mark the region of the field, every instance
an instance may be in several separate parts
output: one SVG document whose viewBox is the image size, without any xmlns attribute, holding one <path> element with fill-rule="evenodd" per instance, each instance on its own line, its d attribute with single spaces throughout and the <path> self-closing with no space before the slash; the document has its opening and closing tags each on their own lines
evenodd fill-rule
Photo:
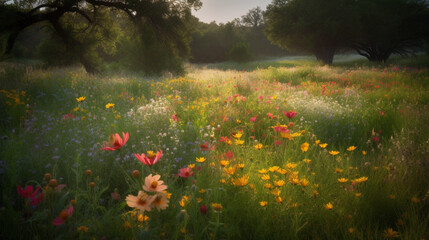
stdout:
<svg viewBox="0 0 429 240">
<path fill-rule="evenodd" d="M 365 60 L 343 57 L 332 66 L 322 66 L 311 59 L 301 58 L 234 64 L 189 65 L 185 77 L 146 77 L 136 74 L 113 72 L 104 76 L 89 76 L 79 67 L 48 69 L 22 63 L 0 63 L 0 217 L 1 239 L 395 239 L 429 239 L 429 76 L 427 55 L 408 59 L 396 59 L 384 65 L 369 64 Z"/>
</svg>

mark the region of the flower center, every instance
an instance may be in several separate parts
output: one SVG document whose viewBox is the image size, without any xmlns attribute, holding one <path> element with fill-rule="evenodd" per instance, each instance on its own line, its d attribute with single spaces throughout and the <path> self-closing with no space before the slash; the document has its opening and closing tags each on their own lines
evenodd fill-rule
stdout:
<svg viewBox="0 0 429 240">
<path fill-rule="evenodd" d="M 152 151 L 148 151 L 147 153 L 147 157 L 150 159 L 152 159 L 156 157 L 156 154 Z"/>
<path fill-rule="evenodd" d="M 66 220 L 69 216 L 68 212 L 66 210 L 62 210 L 60 214 L 60 218 L 63 218 L 61 219 Z"/>
<path fill-rule="evenodd" d="M 147 205 L 146 204 L 146 199 L 144 199 L 140 197 L 141 198 L 138 198 L 137 204 L 143 206 Z"/>
<path fill-rule="evenodd" d="M 158 181 L 153 181 L 151 185 L 151 188 L 156 189 L 158 185 Z"/>
</svg>

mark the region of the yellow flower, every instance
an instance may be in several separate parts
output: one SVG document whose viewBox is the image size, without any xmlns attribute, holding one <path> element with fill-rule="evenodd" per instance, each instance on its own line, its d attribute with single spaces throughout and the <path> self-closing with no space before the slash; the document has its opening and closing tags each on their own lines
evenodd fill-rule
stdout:
<svg viewBox="0 0 429 240">
<path fill-rule="evenodd" d="M 219 212 L 222 211 L 223 208 L 221 204 L 219 203 L 212 203 L 211 205 L 214 210 Z"/>
<path fill-rule="evenodd" d="M 270 172 L 274 172 L 278 170 L 279 168 L 279 166 L 273 166 L 268 169 Z"/>
<path fill-rule="evenodd" d="M 283 180 L 277 180 L 279 181 L 274 181 L 274 185 L 280 187 L 282 187 L 285 183 L 285 181 Z"/>
<path fill-rule="evenodd" d="M 242 176 L 244 177 L 238 178 L 233 180 L 233 184 L 236 186 L 244 186 L 248 184 L 249 177 L 246 175 Z"/>
<path fill-rule="evenodd" d="M 303 153 L 308 151 L 309 145 L 310 144 L 306 142 L 302 144 L 300 148 L 301 148 L 301 150 Z"/>
<path fill-rule="evenodd" d="M 271 177 L 267 174 L 265 174 L 261 176 L 261 179 L 264 180 L 269 180 L 270 178 Z"/>
<path fill-rule="evenodd" d="M 343 171 L 343 169 L 337 168 L 336 169 L 336 173 L 342 173 Z"/>
<path fill-rule="evenodd" d="M 273 186 L 269 183 L 265 183 L 267 184 L 264 184 L 264 187 L 268 189 L 271 189 L 272 187 Z"/>
<path fill-rule="evenodd" d="M 419 203 L 420 201 L 420 199 L 416 197 L 412 197 L 411 200 L 413 203 Z"/>
<path fill-rule="evenodd" d="M 200 163 L 203 163 L 206 159 L 203 157 L 199 157 L 201 158 L 196 158 L 196 161 Z"/>
<path fill-rule="evenodd" d="M 336 180 L 338 180 L 338 182 L 343 183 L 347 182 L 349 180 L 345 178 L 340 178 Z"/>
<path fill-rule="evenodd" d="M 138 221 L 140 222 L 144 222 L 150 219 L 149 218 L 149 217 L 145 215 L 145 217 L 143 214 L 139 214 L 138 217 Z"/>
<path fill-rule="evenodd" d="M 315 143 L 317 146 L 320 142 L 320 140 L 316 140 Z"/>
<path fill-rule="evenodd" d="M 244 144 L 244 140 L 240 140 L 236 139 L 235 142 L 236 145 L 243 145 Z"/>
<path fill-rule="evenodd" d="M 364 156 L 368 153 L 367 152 L 363 150 L 362 153 Z"/>
<path fill-rule="evenodd" d="M 357 148 L 355 146 L 351 146 L 347 148 L 347 151 L 353 151 Z"/>
<path fill-rule="evenodd" d="M 189 202 L 190 198 L 187 196 L 185 194 L 179 202 L 179 204 L 183 209 L 188 202 Z"/>
<path fill-rule="evenodd" d="M 230 175 L 234 175 L 236 171 L 236 168 L 232 167 L 228 167 L 230 168 L 224 168 L 224 172 Z"/>
<path fill-rule="evenodd" d="M 189 164 L 188 167 L 192 169 L 195 167 L 195 164 Z"/>
<path fill-rule="evenodd" d="M 355 183 L 359 183 L 366 182 L 368 179 L 369 178 L 364 176 L 356 179 L 350 180 Z"/>
<path fill-rule="evenodd" d="M 258 203 L 261 204 L 259 205 L 263 207 L 267 206 L 268 202 L 266 201 L 262 201 Z"/>
<path fill-rule="evenodd" d="M 260 169 L 262 170 L 258 170 L 259 173 L 264 174 L 268 173 L 268 170 L 264 169 Z"/>
<path fill-rule="evenodd" d="M 396 196 L 392 194 L 391 193 L 388 197 L 393 200 L 394 199 L 396 199 Z"/>
<path fill-rule="evenodd" d="M 303 163 L 304 162 L 308 164 L 312 161 L 309 159 L 303 159 Z"/>
<path fill-rule="evenodd" d="M 355 193 L 356 198 L 357 197 L 359 197 L 363 194 L 361 193 Z"/>
<path fill-rule="evenodd" d="M 87 98 L 83 96 L 82 96 L 78 98 L 76 98 L 77 102 L 82 102 Z"/>
<path fill-rule="evenodd" d="M 109 103 L 105 105 L 106 110 L 107 109 L 112 108 L 116 105 L 112 103 Z"/>
<path fill-rule="evenodd" d="M 388 229 L 384 231 L 384 233 L 385 237 L 390 238 L 398 238 L 399 236 L 399 232 L 395 231 L 391 228 L 388 228 Z"/>
<path fill-rule="evenodd" d="M 328 144 L 326 143 L 322 143 L 324 144 L 320 144 L 318 145 L 322 148 L 326 148 Z"/>
<path fill-rule="evenodd" d="M 289 178 L 290 183 L 291 183 L 295 185 L 296 185 L 300 183 L 299 179 L 297 177 L 295 178 Z"/>
<path fill-rule="evenodd" d="M 206 192 L 205 189 L 201 189 L 200 188 L 199 193 L 204 194 Z"/>
<path fill-rule="evenodd" d="M 222 167 L 224 167 L 228 165 L 229 165 L 229 161 L 225 160 L 222 160 L 219 162 Z"/>
<path fill-rule="evenodd" d="M 324 205 L 325 209 L 330 210 L 334 207 L 333 206 L 331 202 L 328 202 L 328 203 Z"/>
<path fill-rule="evenodd" d="M 203 199 L 199 197 L 196 199 L 198 203 L 200 203 L 204 200 Z"/>
<path fill-rule="evenodd" d="M 237 166 L 241 169 L 243 169 L 245 166 L 245 164 L 243 163 L 239 163 Z"/>
<path fill-rule="evenodd" d="M 116 114 L 116 118 L 119 119 L 122 117 L 118 114 L 117 116 Z"/>
<path fill-rule="evenodd" d="M 348 228 L 348 232 L 351 233 L 352 233 L 356 230 L 353 228 Z"/>
<path fill-rule="evenodd" d="M 287 163 L 286 166 L 288 169 L 292 169 L 296 167 L 298 165 L 295 163 Z"/>
<path fill-rule="evenodd" d="M 253 147 L 258 150 L 262 149 L 263 145 L 262 144 L 258 144 Z"/>
<path fill-rule="evenodd" d="M 238 124 L 242 123 L 240 122 L 242 121 L 237 119 L 236 121 Z"/>
<path fill-rule="evenodd" d="M 238 133 L 233 134 L 233 137 L 237 139 L 240 139 L 242 137 L 242 133 L 238 132 Z"/>
<path fill-rule="evenodd" d="M 309 185 L 309 181 L 304 178 L 305 179 L 301 179 L 300 183 L 302 187 L 305 187 Z"/>
<path fill-rule="evenodd" d="M 333 157 L 334 156 L 339 154 L 339 151 L 329 151 L 329 155 L 330 153 Z"/>
<path fill-rule="evenodd" d="M 84 226 L 81 226 L 77 228 L 77 231 L 82 232 L 84 233 L 88 231 L 88 227 Z"/>
<path fill-rule="evenodd" d="M 283 198 L 279 196 L 275 197 L 275 199 L 278 203 L 282 203 L 283 202 Z"/>
<path fill-rule="evenodd" d="M 72 110 L 75 111 L 75 112 L 79 110 L 79 107 L 77 107 Z"/>
</svg>

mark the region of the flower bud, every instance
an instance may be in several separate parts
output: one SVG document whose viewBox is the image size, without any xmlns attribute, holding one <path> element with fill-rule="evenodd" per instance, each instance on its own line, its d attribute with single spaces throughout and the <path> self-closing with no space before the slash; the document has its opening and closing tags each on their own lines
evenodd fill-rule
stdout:
<svg viewBox="0 0 429 240">
<path fill-rule="evenodd" d="M 57 186 L 58 184 L 57 180 L 55 179 L 50 179 L 49 184 L 49 186 L 53 187 L 53 188 Z"/>
<path fill-rule="evenodd" d="M 45 173 L 44 175 L 44 179 L 47 181 L 49 181 L 51 178 L 51 174 L 49 173 Z"/>
<path fill-rule="evenodd" d="M 134 170 L 132 173 L 132 176 L 135 178 L 139 178 L 140 176 L 140 172 L 138 170 Z"/>
<path fill-rule="evenodd" d="M 86 170 L 85 172 L 86 176 L 91 176 L 92 172 L 91 170 Z"/>
</svg>

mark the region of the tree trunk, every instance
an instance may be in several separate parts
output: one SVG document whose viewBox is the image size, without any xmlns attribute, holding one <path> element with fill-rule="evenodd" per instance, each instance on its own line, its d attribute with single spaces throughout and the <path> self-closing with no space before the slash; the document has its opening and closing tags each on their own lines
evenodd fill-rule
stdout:
<svg viewBox="0 0 429 240">
<path fill-rule="evenodd" d="M 318 48 L 314 53 L 316 57 L 317 60 L 320 61 L 324 64 L 332 65 L 335 52 L 335 49 L 325 48 Z"/>
</svg>

